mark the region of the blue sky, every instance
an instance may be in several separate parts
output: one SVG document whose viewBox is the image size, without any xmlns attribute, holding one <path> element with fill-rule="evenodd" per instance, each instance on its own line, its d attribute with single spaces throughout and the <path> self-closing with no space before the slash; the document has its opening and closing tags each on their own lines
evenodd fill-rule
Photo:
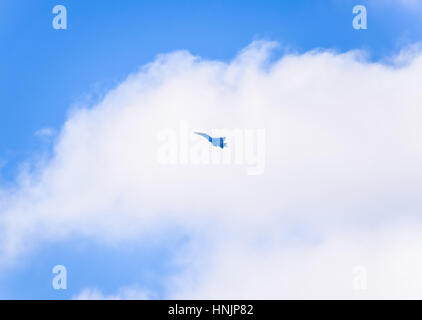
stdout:
<svg viewBox="0 0 422 320">
<path fill-rule="evenodd" d="M 3 1 L 1 10 L 0 35 L 3 51 L 0 67 L 2 74 L 0 87 L 2 100 L 1 117 L 0 159 L 7 162 L 1 176 L 6 181 L 12 179 L 16 173 L 16 164 L 29 157 L 33 151 L 38 149 L 40 141 L 32 133 L 43 127 L 60 128 L 66 118 L 67 112 L 72 105 L 89 95 L 95 97 L 122 80 L 140 66 L 150 61 L 158 54 L 180 49 L 186 49 L 205 58 L 228 60 L 254 39 L 266 39 L 278 41 L 286 47 L 302 52 L 319 47 L 336 49 L 342 51 L 359 48 L 367 50 L 373 59 L 380 59 L 397 51 L 405 45 L 422 39 L 422 31 L 417 11 L 394 5 L 381 5 L 360 1 L 368 7 L 368 31 L 357 32 L 351 26 L 355 1 L 266 1 L 264 5 L 259 1 L 201 1 L 160 1 L 155 3 L 142 1 L 123 1 L 118 5 L 102 1 L 79 1 L 59 2 L 68 8 L 68 31 L 54 30 L 51 26 L 55 1 Z"/>
<path fill-rule="evenodd" d="M 101 100 L 105 93 L 143 65 L 154 60 L 157 54 L 181 50 L 186 50 L 207 59 L 230 62 L 241 49 L 258 39 L 277 41 L 285 51 L 303 53 L 316 48 L 333 49 L 339 52 L 362 49 L 368 52 L 370 61 L 380 61 L 421 40 L 422 34 L 419 8 L 403 5 L 397 0 L 382 5 L 379 1 L 331 0 L 311 1 L 307 0 L 287 1 L 142 1 L 129 0 L 115 1 L 37 1 L 7 0 L 0 3 L 0 98 L 0 185 L 5 189 L 14 185 L 22 165 L 50 151 L 56 137 L 40 137 L 34 133 L 43 128 L 51 128 L 59 132 L 74 106 L 90 106 Z M 41 245 L 22 256 L 18 263 L 5 268 L 0 277 L 0 298 L 40 298 L 65 299 L 73 297 L 86 287 L 97 288 L 106 294 L 111 294 L 120 288 L 134 285 L 152 290 L 158 298 L 164 296 L 162 274 L 171 275 L 176 269 L 171 258 L 178 244 L 182 245 L 189 237 L 181 230 L 161 240 L 148 243 L 126 240 L 113 247 L 79 235 L 66 240 Z M 56 263 L 68 266 L 68 291 L 53 290 L 51 286 L 52 268 Z M 357 4 L 364 4 L 368 10 L 368 29 L 359 31 L 352 29 L 352 7 Z M 68 30 L 53 30 L 51 23 L 53 18 L 52 9 L 57 3 L 67 7 Z"/>
</svg>

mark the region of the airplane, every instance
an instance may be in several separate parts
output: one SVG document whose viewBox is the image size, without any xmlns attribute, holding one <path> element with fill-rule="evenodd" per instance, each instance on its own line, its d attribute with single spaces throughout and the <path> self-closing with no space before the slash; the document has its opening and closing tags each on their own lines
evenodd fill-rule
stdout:
<svg viewBox="0 0 422 320">
<path fill-rule="evenodd" d="M 193 132 L 196 134 L 204 137 L 214 146 L 222 148 L 222 149 L 227 146 L 227 143 L 224 142 L 226 138 L 227 137 L 221 137 L 215 138 L 211 137 L 208 135 L 204 133 L 198 132 Z"/>
</svg>

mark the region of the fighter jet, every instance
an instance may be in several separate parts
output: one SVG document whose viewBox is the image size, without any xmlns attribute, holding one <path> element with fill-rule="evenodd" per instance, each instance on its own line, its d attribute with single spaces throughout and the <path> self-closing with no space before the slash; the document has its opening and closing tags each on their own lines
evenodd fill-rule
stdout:
<svg viewBox="0 0 422 320">
<path fill-rule="evenodd" d="M 221 137 L 215 138 L 211 137 L 208 135 L 204 133 L 198 132 L 193 132 L 196 134 L 202 136 L 208 140 L 212 145 L 218 147 L 223 148 L 227 146 L 227 145 L 228 144 L 223 141 L 227 138 L 225 137 Z"/>
</svg>

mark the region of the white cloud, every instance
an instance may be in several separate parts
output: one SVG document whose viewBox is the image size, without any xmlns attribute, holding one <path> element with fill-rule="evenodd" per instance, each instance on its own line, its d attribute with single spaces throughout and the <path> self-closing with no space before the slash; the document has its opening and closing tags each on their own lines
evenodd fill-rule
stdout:
<svg viewBox="0 0 422 320">
<path fill-rule="evenodd" d="M 341 54 L 319 51 L 298 55 L 288 55 L 274 62 L 267 59 L 273 43 L 255 42 L 230 63 L 203 60 L 186 52 L 177 52 L 160 56 L 109 93 L 101 103 L 92 108 L 75 111 L 63 127 L 52 160 L 37 172 L 24 175 L 20 189 L 0 191 L 0 259 L 4 263 L 34 245 L 80 234 L 108 242 L 129 238 L 149 237 L 172 228 L 188 233 L 192 239 L 190 245 L 181 249 L 175 258 L 184 271 L 169 279 L 168 295 L 172 297 L 256 297 L 420 297 L 422 261 L 419 254 L 422 244 L 419 234 L 421 205 L 419 198 L 422 179 L 422 130 L 420 125 L 422 93 L 419 82 L 422 71 L 422 54 L 412 54 L 412 60 L 400 69 L 363 61 L 358 52 Z M 158 133 L 165 128 L 177 128 L 181 119 L 198 128 L 266 128 L 266 166 L 263 175 L 247 176 L 242 168 L 232 165 L 162 165 L 157 161 Z M 361 292 L 353 291 L 353 267 L 364 264 L 368 271 L 368 290 Z"/>
<path fill-rule="evenodd" d="M 51 128 L 47 127 L 45 127 L 38 130 L 34 133 L 35 136 L 44 137 L 50 137 L 54 135 L 55 134 L 55 130 Z"/>
<path fill-rule="evenodd" d="M 72 299 L 77 300 L 147 300 L 153 298 L 150 293 L 140 290 L 132 288 L 120 288 L 116 294 L 106 295 L 98 289 L 92 288 L 86 288 Z"/>
</svg>

